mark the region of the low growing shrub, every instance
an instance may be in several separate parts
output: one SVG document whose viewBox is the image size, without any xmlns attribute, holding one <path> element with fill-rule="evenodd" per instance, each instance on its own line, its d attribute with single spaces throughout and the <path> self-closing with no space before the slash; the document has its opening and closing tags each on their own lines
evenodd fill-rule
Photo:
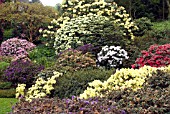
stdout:
<svg viewBox="0 0 170 114">
<path fill-rule="evenodd" d="M 103 114 L 107 113 L 108 114 L 126 114 L 126 112 L 117 108 L 112 104 L 115 102 L 104 99 L 97 99 L 81 100 L 78 98 L 74 98 L 74 97 L 71 99 L 62 99 L 64 100 L 58 99 L 34 99 L 31 103 L 24 101 L 21 102 L 16 104 L 13 108 L 11 114 L 16 114 L 21 113 L 25 114 L 30 113 L 38 114 L 42 113 L 46 113 L 67 114 Z"/>
<path fill-rule="evenodd" d="M 170 44 L 167 44 L 163 45 L 154 45 L 150 46 L 150 47 L 147 51 L 145 50 L 141 51 L 142 54 L 141 57 L 137 58 L 134 65 L 132 65 L 132 68 L 140 68 L 144 66 L 144 65 L 148 65 L 152 67 L 159 67 L 166 66 L 170 64 Z"/>
<path fill-rule="evenodd" d="M 31 84 L 32 86 L 32 84 L 34 80 L 34 78 L 40 71 L 44 69 L 44 67 L 33 63 L 31 61 L 17 60 L 18 61 L 13 61 L 9 66 L 4 72 L 4 80 L 11 82 L 13 82 L 11 83 L 15 86 L 17 86 L 18 83 L 23 83 L 27 84 L 28 88 Z"/>
<path fill-rule="evenodd" d="M 11 82 L 1 82 L 0 80 L 0 89 L 10 89 L 12 84 Z"/>
<path fill-rule="evenodd" d="M 15 98 L 15 93 L 16 95 L 15 89 L 9 89 L 1 90 L 0 88 L 0 98 Z"/>
</svg>

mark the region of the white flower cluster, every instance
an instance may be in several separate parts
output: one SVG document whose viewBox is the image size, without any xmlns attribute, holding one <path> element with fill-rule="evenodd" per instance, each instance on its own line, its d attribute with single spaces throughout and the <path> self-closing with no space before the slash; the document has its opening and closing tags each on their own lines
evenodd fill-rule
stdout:
<svg viewBox="0 0 170 114">
<path fill-rule="evenodd" d="M 104 46 L 101 51 L 97 54 L 97 62 L 98 66 L 101 66 L 110 67 L 108 68 L 113 67 L 115 68 L 120 67 L 118 66 L 122 64 L 124 59 L 128 59 L 129 58 L 128 55 L 127 51 L 126 51 L 119 46 L 109 46 L 111 47 L 107 46 Z"/>
</svg>

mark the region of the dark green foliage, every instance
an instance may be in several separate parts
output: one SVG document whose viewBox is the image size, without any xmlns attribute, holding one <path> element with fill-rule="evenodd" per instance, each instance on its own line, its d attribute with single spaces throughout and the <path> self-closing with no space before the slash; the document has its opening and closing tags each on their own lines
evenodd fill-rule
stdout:
<svg viewBox="0 0 170 114">
<path fill-rule="evenodd" d="M 4 61 L 0 62 L 0 79 L 1 79 L 4 72 L 9 65 L 11 63 L 6 62 L 2 62 Z"/>
<path fill-rule="evenodd" d="M 157 70 L 157 72 L 155 73 L 153 73 L 152 77 L 150 77 L 147 81 L 147 85 L 152 88 L 155 89 L 167 88 L 170 87 L 170 73 L 166 73 L 161 71 L 162 70 Z"/>
<path fill-rule="evenodd" d="M 5 29 L 4 32 L 3 40 L 6 40 L 10 38 L 13 38 L 13 29 Z"/>
<path fill-rule="evenodd" d="M 12 84 L 11 82 L 1 82 L 0 80 L 0 89 L 10 89 Z"/>
<path fill-rule="evenodd" d="M 54 92 L 54 96 L 56 96 L 60 98 L 64 98 L 69 97 L 69 98 L 74 95 L 75 95 L 75 96 L 80 94 L 83 93 L 84 90 L 88 87 L 88 83 L 93 81 L 94 80 L 99 80 L 103 81 L 109 78 L 112 73 L 116 70 L 113 69 L 109 70 L 99 69 L 83 69 L 85 70 L 80 70 L 72 73 L 68 72 L 62 76 L 58 78 L 55 88 Z"/>
<path fill-rule="evenodd" d="M 0 88 L 0 98 L 14 98 L 15 96 L 15 92 L 16 94 L 15 89 L 9 89 L 1 90 Z"/>
<path fill-rule="evenodd" d="M 55 50 L 52 48 L 47 47 L 43 45 L 41 45 L 35 48 L 35 49 L 30 52 L 29 53 L 29 57 L 31 60 L 32 61 L 38 64 L 45 66 L 47 68 L 53 66 L 55 61 Z"/>
<path fill-rule="evenodd" d="M 150 20 L 151 19 L 149 19 L 146 17 L 141 17 L 143 18 L 135 19 L 134 21 L 136 25 L 139 29 L 134 32 L 134 35 L 137 36 L 143 36 L 147 31 L 152 29 L 152 25 L 153 26 Z"/>
<path fill-rule="evenodd" d="M 140 54 L 140 49 L 134 44 L 133 43 L 129 44 L 128 46 L 126 46 L 125 50 L 127 50 L 129 58 L 129 59 L 124 60 L 123 63 L 123 68 L 131 68 L 131 65 L 135 63 L 136 59 L 138 58 Z"/>
</svg>

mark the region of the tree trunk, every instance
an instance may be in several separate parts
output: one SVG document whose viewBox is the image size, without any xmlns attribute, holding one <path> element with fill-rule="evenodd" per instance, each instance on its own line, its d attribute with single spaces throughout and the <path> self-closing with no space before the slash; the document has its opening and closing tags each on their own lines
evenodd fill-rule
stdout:
<svg viewBox="0 0 170 114">
<path fill-rule="evenodd" d="M 170 19 L 170 0 L 166 0 L 168 8 L 168 19 Z"/>
</svg>

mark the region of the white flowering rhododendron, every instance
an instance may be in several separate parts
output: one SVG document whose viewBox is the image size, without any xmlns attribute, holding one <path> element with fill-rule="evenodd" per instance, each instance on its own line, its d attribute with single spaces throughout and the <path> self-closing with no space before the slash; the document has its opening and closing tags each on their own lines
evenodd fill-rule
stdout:
<svg viewBox="0 0 170 114">
<path fill-rule="evenodd" d="M 98 66 L 103 66 L 107 68 L 113 68 L 111 67 L 118 68 L 123 64 L 123 60 L 130 58 L 128 56 L 128 55 L 127 51 L 126 51 L 119 46 L 104 46 L 101 51 L 97 54 L 97 62 Z"/>
</svg>

